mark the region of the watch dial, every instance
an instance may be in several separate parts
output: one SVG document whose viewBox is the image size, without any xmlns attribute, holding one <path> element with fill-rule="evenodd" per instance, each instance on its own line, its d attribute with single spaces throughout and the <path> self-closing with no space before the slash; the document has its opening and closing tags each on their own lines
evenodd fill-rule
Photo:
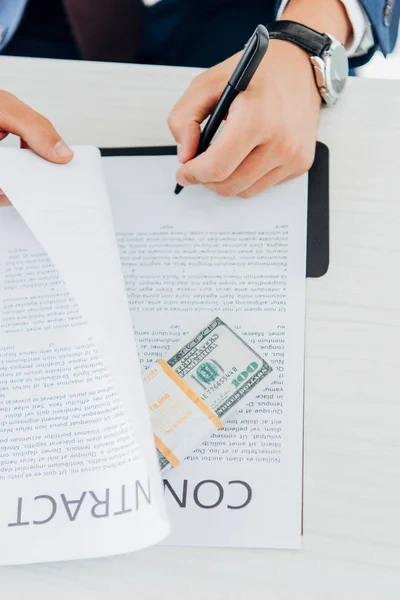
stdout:
<svg viewBox="0 0 400 600">
<path fill-rule="evenodd" d="M 331 57 L 329 75 L 330 86 L 333 92 L 338 96 L 343 89 L 348 76 L 348 61 L 345 49 L 340 43 L 331 48 Z"/>
</svg>

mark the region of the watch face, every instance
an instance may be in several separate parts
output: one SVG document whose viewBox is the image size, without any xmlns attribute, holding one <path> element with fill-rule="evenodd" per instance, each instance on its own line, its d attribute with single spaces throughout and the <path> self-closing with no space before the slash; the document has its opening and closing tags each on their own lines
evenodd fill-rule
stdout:
<svg viewBox="0 0 400 600">
<path fill-rule="evenodd" d="M 348 61 L 345 49 L 339 42 L 332 44 L 330 51 L 330 58 L 327 62 L 327 76 L 329 84 L 329 88 L 331 93 L 338 96 L 344 87 L 348 76 Z"/>
</svg>

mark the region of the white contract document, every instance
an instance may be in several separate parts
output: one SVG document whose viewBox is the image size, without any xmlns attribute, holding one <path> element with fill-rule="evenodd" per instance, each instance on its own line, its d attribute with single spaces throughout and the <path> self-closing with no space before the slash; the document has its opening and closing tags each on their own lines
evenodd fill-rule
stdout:
<svg viewBox="0 0 400 600">
<path fill-rule="evenodd" d="M 185 189 L 178 197 L 173 194 L 178 159 L 171 156 L 101 157 L 95 148 L 76 148 L 73 162 L 65 166 L 52 165 L 26 150 L 0 150 L 0 185 L 15 206 L 0 209 L 0 495 L 2 499 L 0 519 L 0 564 L 73 559 L 128 552 L 159 542 L 172 545 L 201 546 L 300 548 L 302 520 L 303 396 L 307 206 L 307 176 L 302 177 L 272 189 L 251 200 L 221 198 L 199 186 Z M 274 368 L 250 403 L 245 400 L 232 420 L 202 443 L 181 465 L 164 474 L 159 472 L 142 377 L 151 364 L 218 315 Z"/>
<path fill-rule="evenodd" d="M 166 543 L 177 545 L 295 548 L 300 547 L 302 520 L 303 405 L 307 213 L 307 175 L 269 190 L 252 200 L 220 197 L 199 186 L 186 188 L 176 197 L 173 192 L 177 158 L 170 156 L 103 157 L 103 165 L 108 188 L 132 321 L 143 371 L 156 359 L 161 357 L 187 333 L 196 330 L 196 324 L 219 314 L 259 351 L 274 368 L 265 388 L 252 405 L 245 405 L 230 424 L 202 444 L 184 464 L 166 476 L 165 495 L 172 527 Z"/>
</svg>

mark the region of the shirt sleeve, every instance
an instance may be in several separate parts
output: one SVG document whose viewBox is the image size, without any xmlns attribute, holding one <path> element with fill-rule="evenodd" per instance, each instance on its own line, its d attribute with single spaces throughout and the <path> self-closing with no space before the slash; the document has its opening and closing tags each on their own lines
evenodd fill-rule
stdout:
<svg viewBox="0 0 400 600">
<path fill-rule="evenodd" d="M 374 46 L 374 42 L 371 24 L 367 15 L 359 0 L 340 0 L 345 8 L 352 26 L 353 33 L 346 46 L 347 53 L 349 58 L 361 56 L 367 53 L 369 49 Z M 277 19 L 281 18 L 282 14 L 290 0 L 282 0 L 277 13 Z"/>
</svg>

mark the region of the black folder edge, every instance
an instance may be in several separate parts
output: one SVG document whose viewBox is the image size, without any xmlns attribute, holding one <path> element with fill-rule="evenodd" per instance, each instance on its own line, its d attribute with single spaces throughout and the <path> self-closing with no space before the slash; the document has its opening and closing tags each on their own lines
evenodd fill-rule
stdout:
<svg viewBox="0 0 400 600">
<path fill-rule="evenodd" d="M 308 205 L 307 250 L 306 277 L 317 278 L 325 275 L 329 267 L 329 149 L 324 143 L 317 142 L 314 162 L 309 172 Z M 156 147 L 101 148 L 100 152 L 103 157 L 118 156 L 151 156 L 176 155 L 176 146 L 158 146 Z"/>
<path fill-rule="evenodd" d="M 317 278 L 325 275 L 329 267 L 329 149 L 324 143 L 317 142 L 314 162 L 309 172 L 307 230 L 307 252 L 306 277 Z M 105 157 L 114 156 L 149 156 L 176 155 L 176 146 L 160 146 L 158 147 L 105 148 L 100 149 L 101 155 Z M 303 420 L 302 465 L 302 483 L 301 536 L 304 532 L 304 433 L 305 395 L 303 390 Z"/>
</svg>

